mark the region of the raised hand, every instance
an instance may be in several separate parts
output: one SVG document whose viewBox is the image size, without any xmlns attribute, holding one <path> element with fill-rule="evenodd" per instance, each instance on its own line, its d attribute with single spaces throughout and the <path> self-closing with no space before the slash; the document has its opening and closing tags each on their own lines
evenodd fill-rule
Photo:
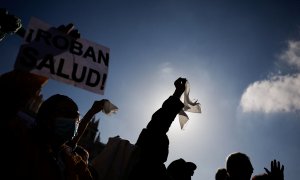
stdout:
<svg viewBox="0 0 300 180">
<path fill-rule="evenodd" d="M 8 34 L 13 34 L 17 32 L 22 27 L 21 20 L 17 17 L 11 14 L 9 14 L 7 10 L 1 8 L 0 11 L 0 41 Z"/>
<path fill-rule="evenodd" d="M 266 172 L 271 179 L 272 180 L 284 180 L 284 165 L 281 165 L 279 161 L 275 160 L 271 161 L 271 170 L 269 170 L 266 168 L 264 168 Z"/>
<path fill-rule="evenodd" d="M 185 90 L 185 85 L 187 80 L 188 79 L 184 78 L 179 77 L 174 83 L 175 89 L 176 87 L 174 94 L 172 95 L 177 97 L 180 98 L 183 93 Z"/>
<path fill-rule="evenodd" d="M 86 125 L 88 124 L 95 114 L 96 114 L 102 111 L 104 107 L 105 102 L 110 101 L 106 99 L 101 99 L 103 100 L 95 101 L 94 102 L 92 106 L 84 116 L 81 121 L 80 124 L 79 129 L 81 125 L 83 127 L 85 127 L 82 129 L 85 129 Z"/>
<path fill-rule="evenodd" d="M 80 139 L 84 132 L 91 119 L 92 119 L 94 115 L 103 110 L 105 102 L 110 101 L 106 99 L 101 99 L 103 100 L 95 101 L 94 102 L 92 106 L 89 110 L 84 116 L 81 120 L 76 134 L 73 138 L 69 143 L 70 146 L 74 148 Z"/>
</svg>

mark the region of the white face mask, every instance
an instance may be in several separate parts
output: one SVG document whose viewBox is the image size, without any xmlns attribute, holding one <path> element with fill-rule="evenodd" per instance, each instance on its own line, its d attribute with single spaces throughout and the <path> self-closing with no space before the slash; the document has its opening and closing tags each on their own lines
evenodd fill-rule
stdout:
<svg viewBox="0 0 300 180">
<path fill-rule="evenodd" d="M 79 120 L 78 119 L 61 117 L 57 117 L 56 119 L 55 117 L 54 133 L 55 135 L 64 141 L 66 141 L 71 140 L 76 133 L 78 127 L 78 123 L 75 123 Z"/>
</svg>

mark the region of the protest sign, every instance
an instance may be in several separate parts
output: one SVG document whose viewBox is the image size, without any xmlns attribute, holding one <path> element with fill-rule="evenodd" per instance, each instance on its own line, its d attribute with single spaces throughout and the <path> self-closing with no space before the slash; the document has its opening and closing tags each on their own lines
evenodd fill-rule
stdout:
<svg viewBox="0 0 300 180">
<path fill-rule="evenodd" d="M 68 35 L 61 32 L 57 29 L 38 19 L 33 17 L 30 21 L 24 38 L 24 44 L 21 45 L 15 64 L 15 69 L 19 69 L 31 72 L 31 73 L 47 77 L 59 81 L 87 90 L 102 95 L 104 94 L 105 85 L 108 73 L 109 59 L 109 48 L 81 38 L 75 39 Z"/>
</svg>

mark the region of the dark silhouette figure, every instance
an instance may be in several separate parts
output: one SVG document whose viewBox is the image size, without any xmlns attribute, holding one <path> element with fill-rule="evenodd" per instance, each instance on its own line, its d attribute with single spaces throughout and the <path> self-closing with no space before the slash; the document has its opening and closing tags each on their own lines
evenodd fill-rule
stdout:
<svg viewBox="0 0 300 180">
<path fill-rule="evenodd" d="M 0 76 L 1 92 L 1 112 L 3 120 L 2 119 L 1 123 L 6 123 L 12 119 L 15 118 L 18 112 L 24 110 L 24 107 L 34 98 L 40 95 L 41 87 L 47 82 L 47 78 L 33 74 L 21 71 L 14 70 L 9 72 L 5 73 Z"/>
<path fill-rule="evenodd" d="M 229 179 L 227 171 L 225 168 L 221 168 L 217 169 L 215 176 L 215 180 L 228 180 Z"/>
<path fill-rule="evenodd" d="M 14 160 L 13 179 L 22 178 L 36 180 L 50 180 L 59 179 L 67 180 L 71 179 L 82 180 L 93 180 L 94 170 L 92 174 L 88 162 L 89 153 L 86 150 L 79 146 L 77 144 L 87 125 L 96 113 L 102 111 L 104 104 L 107 100 L 95 101 L 93 105 L 80 121 L 79 117 L 79 113 L 77 105 L 72 99 L 64 95 L 57 94 L 50 97 L 43 102 L 37 114 L 36 121 L 36 125 L 33 129 L 23 136 L 19 146 L 21 147 L 17 153 L 19 158 Z M 76 124 L 79 125 L 78 130 Z"/>
<path fill-rule="evenodd" d="M 249 157 L 245 154 L 240 152 L 236 152 L 231 154 L 227 157 L 226 163 L 226 167 L 229 177 L 230 180 L 250 180 L 253 172 L 253 168 Z"/>
<path fill-rule="evenodd" d="M 1 92 L 1 114 L 3 118 L 1 122 L 1 127 L 5 130 L 7 127 L 7 122 L 15 118 L 17 113 L 23 110 L 24 108 L 31 100 L 40 95 L 41 88 L 47 83 L 48 78 L 38 75 L 27 72 L 20 69 L 15 69 L 3 74 L 2 74 L 0 78 Z M 23 38 L 25 35 L 25 30 L 22 26 L 21 20 L 14 15 L 8 13 L 7 9 L 0 8 L 0 41 L 8 34 L 16 34 Z M 68 25 L 61 25 L 56 28 L 54 27 L 50 29 L 56 29 L 61 32 L 67 35 L 71 38 L 75 39 L 80 38 L 80 34 L 73 24 L 69 23 Z"/>
<path fill-rule="evenodd" d="M 252 180 L 284 180 L 284 166 L 280 164 L 280 162 L 276 160 L 272 160 L 274 161 L 271 161 L 271 166 L 270 170 L 266 168 L 264 168 L 266 172 L 266 173 L 259 174 L 252 177 Z"/>
<path fill-rule="evenodd" d="M 28 146 L 25 142 L 28 134 L 28 127 L 30 123 L 34 121 L 34 117 L 32 117 L 24 111 L 27 104 L 31 102 L 33 98 L 40 96 L 40 91 L 43 85 L 47 79 L 36 75 L 24 72 L 18 71 L 11 71 L 0 76 L 1 92 L 0 94 L 1 98 L 1 109 L 0 107 L 1 114 L 0 131 L 1 143 L 3 147 L 1 150 L 1 154 L 3 154 L 2 160 L 5 165 L 4 168 L 2 165 L 3 174 L 7 174 L 10 176 L 15 176 L 19 175 L 22 177 L 22 172 L 20 168 L 16 169 L 16 163 L 20 162 L 22 155 L 19 151 Z M 24 114 L 32 118 L 23 118 Z"/>
<path fill-rule="evenodd" d="M 148 124 L 147 127 L 142 130 L 135 145 L 140 149 L 140 159 L 138 163 L 133 167 L 132 171 L 129 176 L 129 180 L 137 180 L 144 179 L 142 180 L 165 179 L 170 179 L 167 173 L 166 168 L 164 164 L 167 159 L 169 151 L 169 140 L 167 134 L 168 130 L 176 116 L 184 106 L 180 99 L 181 95 L 185 90 L 185 84 L 187 80 L 184 78 L 178 78 L 174 83 L 176 88 L 174 93 L 163 103 L 162 107 L 155 112 L 152 116 L 151 120 Z"/>
<path fill-rule="evenodd" d="M 1 89 L 1 113 L 2 117 L 1 126 L 1 141 L 4 147 L 0 149 L 3 156 L 3 163 L 5 166 L 1 168 L 2 176 L 12 179 L 92 179 L 87 166 L 87 160 L 88 154 L 84 149 L 76 145 L 90 119 L 103 108 L 103 103 L 107 100 L 95 101 L 93 106 L 87 113 L 81 121 L 77 134 L 74 135 L 74 129 L 73 124 L 79 123 L 79 119 L 78 109 L 76 103 L 66 96 L 56 95 L 51 97 L 43 103 L 37 116 L 37 121 L 34 123 L 35 115 L 25 115 L 23 111 L 28 104 L 33 99 L 40 95 L 41 88 L 47 82 L 47 78 L 19 70 L 15 69 L 7 73 L 2 74 L 0 78 Z M 0 41 L 8 34 L 16 34 L 22 37 L 25 35 L 25 30 L 22 26 L 20 19 L 13 15 L 11 15 L 4 9 L 0 9 Z M 67 34 L 72 38 L 79 38 L 80 34 L 74 28 L 73 23 L 66 26 L 62 25 L 56 28 L 63 33 Z M 31 120 L 30 125 L 36 125 L 33 130 L 26 122 L 21 122 L 25 119 L 24 115 Z"/>
<path fill-rule="evenodd" d="M 196 171 L 197 165 L 192 162 L 187 162 L 183 159 L 181 158 L 176 160 L 175 160 L 171 162 L 167 168 L 167 172 L 169 176 L 170 176 L 172 180 L 191 180 L 192 175 L 193 176 L 195 169 Z"/>
</svg>

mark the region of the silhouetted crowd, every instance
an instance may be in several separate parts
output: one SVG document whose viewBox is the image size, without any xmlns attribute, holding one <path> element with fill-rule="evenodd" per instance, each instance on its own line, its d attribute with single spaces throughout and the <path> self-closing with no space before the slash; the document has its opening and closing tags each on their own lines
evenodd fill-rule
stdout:
<svg viewBox="0 0 300 180">
<path fill-rule="evenodd" d="M 185 105 L 181 102 L 181 97 L 185 90 L 187 79 L 180 77 L 174 81 L 175 91 L 163 103 L 161 107 L 154 113 L 146 127 L 142 129 L 137 139 L 136 143 L 132 144 L 125 141 L 118 140 L 107 146 L 107 151 L 100 152 L 96 163 L 90 161 L 88 151 L 78 143 L 91 119 L 98 113 L 103 111 L 104 104 L 110 100 L 104 99 L 95 101 L 89 110 L 80 119 L 80 113 L 77 105 L 70 97 L 60 94 L 55 94 L 44 100 L 40 93 L 48 78 L 15 69 L 1 75 L 0 79 L 1 89 L 1 144 L 2 163 L 1 170 L 1 175 L 7 179 L 52 180 L 146 180 L 160 179 L 167 180 L 191 180 L 197 165 L 180 158 L 173 161 L 166 167 L 165 163 L 168 159 L 169 149 L 169 140 L 167 133 L 173 121 Z M 226 157 L 226 167 L 216 170 L 215 180 L 284 180 L 284 166 L 277 160 L 272 160 L 270 169 L 265 168 L 265 173 L 253 176 L 253 168 L 249 157 L 241 152 L 235 152 Z M 20 23 L 20 19 L 8 13 L 5 9 L 0 9 L 0 33 L 2 41 L 7 35 L 15 33 L 22 36 L 25 32 Z M 81 35 L 74 29 L 73 24 L 58 27 L 62 32 L 70 34 L 76 39 Z M 37 111 L 28 111 L 29 106 Z"/>
</svg>

